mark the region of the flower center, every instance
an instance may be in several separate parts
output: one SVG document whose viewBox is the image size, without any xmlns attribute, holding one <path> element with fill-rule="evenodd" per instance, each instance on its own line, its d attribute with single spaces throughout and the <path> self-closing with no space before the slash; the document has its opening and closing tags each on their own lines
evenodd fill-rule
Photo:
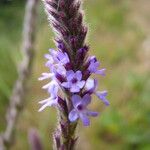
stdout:
<svg viewBox="0 0 150 150">
<path fill-rule="evenodd" d="M 77 82 L 78 80 L 75 78 L 73 78 L 72 81 L 73 84 Z"/>
<path fill-rule="evenodd" d="M 83 110 L 83 107 L 80 103 L 77 107 L 77 108 L 79 111 Z"/>
</svg>

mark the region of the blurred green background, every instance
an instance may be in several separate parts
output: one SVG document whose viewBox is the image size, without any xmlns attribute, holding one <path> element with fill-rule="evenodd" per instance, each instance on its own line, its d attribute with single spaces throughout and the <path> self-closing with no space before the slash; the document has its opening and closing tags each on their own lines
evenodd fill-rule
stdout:
<svg viewBox="0 0 150 150">
<path fill-rule="evenodd" d="M 84 128 L 80 122 L 78 129 L 79 138 L 77 146 L 77 150 L 150 150 L 150 66 L 150 0 L 84 0 L 85 19 L 90 29 L 87 41 L 90 45 L 91 49 L 90 53 L 97 56 L 101 62 L 102 66 L 107 68 L 107 76 L 104 78 L 98 77 L 100 81 L 100 90 L 106 89 L 110 92 L 108 98 L 111 104 L 107 109 L 95 96 L 91 108 L 101 112 L 100 118 L 92 119 L 91 127 Z M 48 49 L 55 47 L 52 39 L 53 34 L 48 25 L 46 16 L 44 12 L 42 2 L 40 2 L 38 13 L 37 33 L 36 42 L 36 56 L 31 77 L 29 83 L 29 89 L 26 96 L 26 107 L 20 115 L 17 127 L 16 141 L 11 150 L 25 150 L 29 149 L 27 134 L 30 128 L 37 128 L 40 134 L 45 149 L 52 149 L 52 133 L 54 130 L 56 123 L 56 112 L 54 108 L 47 109 L 40 113 L 38 111 L 39 106 L 38 101 L 47 97 L 47 93 L 40 89 L 43 84 L 36 80 L 45 69 L 44 65 L 45 61 L 43 55 L 48 52 Z M 16 67 L 21 59 L 21 54 L 20 50 L 21 46 L 22 28 L 24 13 L 25 1 L 13 0 L 11 2 L 5 3 L 0 2 L 0 117 L 0 131 L 5 130 L 5 114 L 8 104 L 10 94 L 14 83 L 17 78 L 17 71 Z"/>
</svg>

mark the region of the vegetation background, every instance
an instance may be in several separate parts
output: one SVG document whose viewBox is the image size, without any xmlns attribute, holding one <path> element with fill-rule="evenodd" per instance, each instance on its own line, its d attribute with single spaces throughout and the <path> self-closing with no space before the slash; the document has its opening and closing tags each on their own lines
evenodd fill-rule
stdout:
<svg viewBox="0 0 150 150">
<path fill-rule="evenodd" d="M 150 27 L 150 0 L 84 0 L 83 8 L 84 8 L 86 17 L 85 20 L 88 24 L 90 29 L 87 40 L 90 45 L 91 49 L 90 53 L 97 56 L 101 62 L 102 66 L 107 68 L 107 76 L 104 78 L 99 78 L 100 82 L 100 89 L 107 89 L 109 92 L 108 100 L 109 98 L 111 105 L 107 108 L 94 97 L 95 101 L 91 107 L 101 112 L 100 118 L 92 119 L 91 126 L 87 128 L 83 127 L 81 123 L 78 128 L 79 139 L 77 146 L 77 150 L 98 150 L 102 149 L 109 150 L 150 150 Z M 26 107 L 20 115 L 17 127 L 16 141 L 11 150 L 29 150 L 28 137 L 28 132 L 30 128 L 37 128 L 39 132 L 45 149 L 52 149 L 52 133 L 54 130 L 56 123 L 56 112 L 54 108 L 47 109 L 40 113 L 36 111 L 39 109 L 38 101 L 47 97 L 47 93 L 41 90 L 42 83 L 38 82 L 37 79 L 45 69 L 44 65 L 45 61 L 43 55 L 48 52 L 48 48 L 55 48 L 54 44 L 52 40 L 53 34 L 48 25 L 47 19 L 43 8 L 42 2 L 39 3 L 38 15 L 36 45 L 36 56 L 32 73 L 29 83 L 29 89 L 26 96 Z M 5 120 L 5 115 L 13 85 L 17 77 L 17 67 L 22 57 L 20 52 L 22 32 L 22 27 L 24 14 L 25 0 L 4 0 L 0 2 L 0 131 L 4 131 L 6 123 Z"/>
</svg>

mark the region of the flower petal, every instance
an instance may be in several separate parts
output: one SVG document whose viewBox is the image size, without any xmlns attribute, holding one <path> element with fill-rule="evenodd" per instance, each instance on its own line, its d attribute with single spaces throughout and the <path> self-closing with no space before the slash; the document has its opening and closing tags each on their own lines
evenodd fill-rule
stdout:
<svg viewBox="0 0 150 150">
<path fill-rule="evenodd" d="M 64 65 L 68 63 L 69 62 L 69 58 L 67 54 L 68 53 L 64 53 L 60 51 L 59 50 L 57 57 L 59 61 L 58 63 L 64 64 Z"/>
<path fill-rule="evenodd" d="M 81 113 L 80 112 L 79 116 L 82 121 L 84 126 L 89 126 L 90 124 L 90 120 L 89 119 L 85 114 Z"/>
<path fill-rule="evenodd" d="M 72 122 L 76 121 L 78 118 L 79 117 L 75 109 L 73 109 L 69 114 L 69 120 Z"/>
<path fill-rule="evenodd" d="M 106 69 L 104 68 L 99 70 L 98 70 L 94 73 L 104 76 L 106 75 L 105 72 Z"/>
<path fill-rule="evenodd" d="M 58 83 L 54 80 L 52 80 L 52 81 L 42 87 L 43 89 L 47 89 L 50 94 L 54 96 L 52 97 L 56 97 L 59 89 L 59 87 Z"/>
<path fill-rule="evenodd" d="M 53 77 L 54 74 L 52 73 L 42 73 L 42 76 L 37 79 L 39 80 L 43 80 Z"/>
<path fill-rule="evenodd" d="M 47 99 L 42 100 L 37 103 L 42 104 L 46 103 L 51 100 L 51 98 L 47 98 Z"/>
<path fill-rule="evenodd" d="M 48 107 L 49 104 L 47 103 L 43 105 L 43 107 L 42 105 L 38 111 L 41 112 L 42 111 L 47 107 Z"/>
<path fill-rule="evenodd" d="M 49 60 L 45 63 L 46 68 L 47 67 L 51 67 L 51 66 L 54 62 L 54 61 L 53 57 L 49 54 L 46 54 L 45 57 L 47 59 Z"/>
<path fill-rule="evenodd" d="M 53 63 L 53 57 L 49 54 L 45 54 L 44 57 L 49 60 L 49 61 Z"/>
<path fill-rule="evenodd" d="M 70 88 L 70 84 L 67 82 L 63 82 L 61 85 L 66 88 Z"/>
<path fill-rule="evenodd" d="M 75 76 L 79 81 L 82 79 L 82 72 L 80 71 L 76 71 Z"/>
<path fill-rule="evenodd" d="M 66 77 L 67 75 L 67 80 L 70 81 L 74 78 L 74 71 L 72 70 L 68 71 L 67 70 Z"/>
<path fill-rule="evenodd" d="M 46 104 L 42 105 L 40 109 L 38 110 L 39 112 L 43 111 L 46 107 L 54 106 L 58 103 L 57 102 L 56 100 L 58 99 L 52 100 L 49 99 L 46 103 L 46 100 L 45 102 L 43 100 L 43 104 L 44 103 Z M 40 102 L 42 103 L 42 101 Z"/>
<path fill-rule="evenodd" d="M 52 72 L 54 72 L 56 75 L 57 73 L 61 75 L 66 76 L 66 71 L 65 67 L 59 64 L 55 64 L 57 65 L 54 65 L 52 69 L 51 68 Z"/>
<path fill-rule="evenodd" d="M 96 117 L 100 114 L 98 112 L 88 111 L 87 112 L 88 117 L 89 116 Z"/>
<path fill-rule="evenodd" d="M 95 79 L 90 79 L 90 78 L 86 81 L 85 88 L 87 93 L 91 93 L 91 94 L 96 91 L 98 85 L 98 81 Z"/>
<path fill-rule="evenodd" d="M 107 93 L 107 91 L 105 91 L 99 92 L 99 91 L 95 93 L 99 99 L 101 99 L 106 106 L 110 105 L 109 101 L 106 99 Z"/>
<path fill-rule="evenodd" d="M 50 81 L 49 83 L 43 86 L 42 89 L 48 89 L 50 87 L 51 83 Z"/>
<path fill-rule="evenodd" d="M 86 90 L 88 90 L 93 89 L 94 85 L 94 79 L 90 79 L 90 77 L 86 82 L 85 86 Z"/>
<path fill-rule="evenodd" d="M 80 102 L 85 106 L 86 106 L 91 103 L 91 96 L 89 94 L 85 94 L 87 95 L 84 95 L 83 100 Z"/>
<path fill-rule="evenodd" d="M 53 58 L 57 56 L 58 53 L 59 52 L 53 49 L 49 49 L 49 51 Z"/>
<path fill-rule="evenodd" d="M 91 73 L 95 73 L 97 70 L 100 64 L 99 62 L 94 59 L 96 58 L 92 59 L 90 62 L 90 64 L 88 68 L 88 69 Z"/>
<path fill-rule="evenodd" d="M 75 109 L 82 100 L 80 96 L 78 95 L 73 95 L 71 99 L 72 99 L 73 107 L 74 105 Z"/>
<path fill-rule="evenodd" d="M 84 84 L 85 86 L 85 81 L 83 79 L 81 82 L 80 80 L 77 84 L 77 85 L 80 89 L 83 88 Z"/>
<path fill-rule="evenodd" d="M 72 85 L 70 89 L 70 92 L 75 93 L 76 93 L 80 91 L 80 88 L 78 86 L 74 85 Z"/>
<path fill-rule="evenodd" d="M 68 54 L 66 52 L 64 53 L 65 55 L 65 60 L 66 60 L 65 64 L 70 62 Z"/>
<path fill-rule="evenodd" d="M 48 89 L 48 91 L 51 95 L 53 97 L 57 97 L 57 94 L 59 89 L 58 85 L 54 84 L 52 84 Z"/>
</svg>

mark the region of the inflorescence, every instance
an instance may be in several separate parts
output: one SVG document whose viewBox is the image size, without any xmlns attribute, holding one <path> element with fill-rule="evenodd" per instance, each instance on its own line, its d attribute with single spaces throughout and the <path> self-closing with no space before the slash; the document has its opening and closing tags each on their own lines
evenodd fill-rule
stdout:
<svg viewBox="0 0 150 150">
<path fill-rule="evenodd" d="M 47 61 L 45 65 L 49 68 L 50 72 L 51 73 L 43 73 L 39 80 L 50 79 L 52 80 L 47 84 L 43 86 L 43 89 L 47 89 L 47 90 L 50 95 L 51 96 L 47 99 L 43 100 L 39 102 L 43 106 L 38 110 L 41 111 L 46 108 L 46 107 L 51 106 L 59 107 L 58 102 L 59 99 L 68 99 L 72 102 L 71 110 L 68 117 L 71 122 L 75 122 L 78 118 L 81 119 L 84 125 L 86 126 L 90 125 L 89 116 L 93 116 L 94 117 L 98 115 L 98 112 L 95 112 L 88 110 L 87 106 L 91 103 L 91 95 L 94 94 L 101 100 L 102 100 L 104 104 L 108 106 L 109 102 L 106 98 L 107 95 L 107 91 L 97 91 L 98 82 L 97 80 L 90 77 L 92 73 L 97 74 L 104 76 L 105 74 L 105 69 L 101 69 L 99 70 L 98 68 L 100 64 L 97 60 L 95 56 L 93 56 L 87 57 L 83 64 L 81 64 L 79 71 L 78 69 L 74 69 L 74 64 L 72 64 L 70 59 L 67 53 L 62 50 L 64 48 L 62 43 L 59 44 L 62 44 L 58 46 L 58 50 L 50 49 L 49 51 L 50 53 L 45 55 Z M 76 62 L 80 64 L 80 60 L 82 61 L 80 57 L 89 48 L 85 47 L 84 47 L 78 50 L 79 51 L 78 56 L 76 56 L 79 60 Z M 60 97 L 59 90 L 63 92 L 64 93 L 66 93 L 67 97 L 64 96 L 64 98 Z"/>
<path fill-rule="evenodd" d="M 44 55 L 47 60 L 46 65 L 50 72 L 48 73 L 43 73 L 39 80 L 51 79 L 49 83 L 42 87 L 47 90 L 50 97 L 46 99 L 39 102 L 42 105 L 39 111 L 41 111 L 47 107 L 52 106 L 56 107 L 61 112 L 65 115 L 65 118 L 68 118 L 69 122 L 76 122 L 79 118 L 83 122 L 84 126 L 88 126 L 90 123 L 89 117 L 91 116 L 96 117 L 99 113 L 91 111 L 87 108 L 90 103 L 91 105 L 91 95 L 94 94 L 106 105 L 108 106 L 110 102 L 106 99 L 107 91 L 97 91 L 98 85 L 98 81 L 90 76 L 93 74 L 97 74 L 105 77 L 105 68 L 99 69 L 100 63 L 95 56 L 88 56 L 89 46 L 85 45 L 85 40 L 87 33 L 88 29 L 83 20 L 83 13 L 81 9 L 81 0 L 43 0 L 45 5 L 45 9 L 47 13 L 50 24 L 56 36 L 55 41 L 58 50 L 50 49 L 48 54 Z M 61 128 L 63 123 L 61 122 Z"/>
</svg>

